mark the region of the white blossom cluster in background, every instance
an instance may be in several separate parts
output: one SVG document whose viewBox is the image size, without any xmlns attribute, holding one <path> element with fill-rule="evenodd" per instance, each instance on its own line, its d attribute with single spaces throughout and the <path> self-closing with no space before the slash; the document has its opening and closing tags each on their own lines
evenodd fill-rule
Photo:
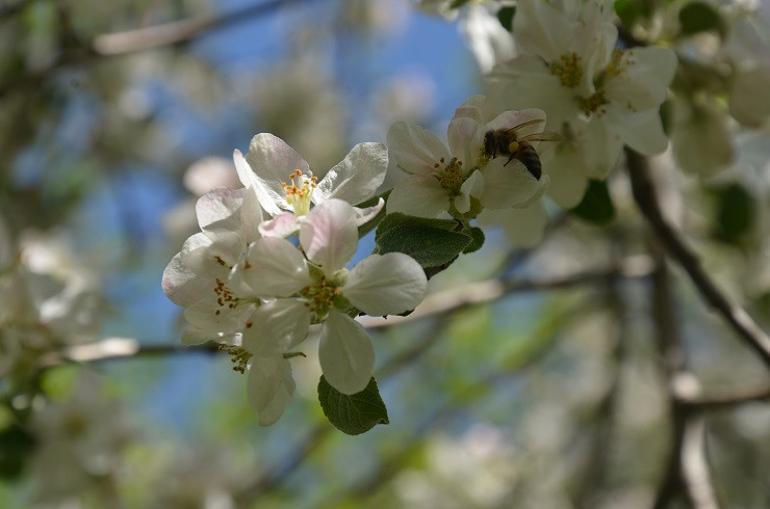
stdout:
<svg viewBox="0 0 770 509">
<path fill-rule="evenodd" d="M 0 378 L 5 378 L 22 393 L 25 380 L 35 369 L 39 360 L 47 354 L 53 354 L 71 345 L 93 341 L 99 328 L 101 299 L 98 277 L 80 261 L 74 253 L 68 239 L 62 234 L 46 234 L 27 232 L 16 242 L 12 239 L 9 231 L 0 216 Z"/>
</svg>

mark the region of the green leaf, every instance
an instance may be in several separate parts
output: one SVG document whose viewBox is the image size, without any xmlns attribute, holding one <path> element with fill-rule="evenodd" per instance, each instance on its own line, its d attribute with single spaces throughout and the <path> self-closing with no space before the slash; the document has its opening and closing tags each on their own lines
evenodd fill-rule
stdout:
<svg viewBox="0 0 770 509">
<path fill-rule="evenodd" d="M 466 230 L 466 233 L 470 234 L 472 238 L 471 243 L 465 248 L 463 252 L 465 254 L 474 252 L 480 249 L 483 245 L 485 241 L 485 235 L 482 229 L 474 227 L 469 230 Z"/>
<path fill-rule="evenodd" d="M 576 207 L 572 209 L 572 213 L 584 220 L 599 225 L 605 225 L 609 223 L 614 219 L 615 213 L 615 208 L 610 195 L 606 182 L 598 180 L 591 179 L 582 200 Z"/>
<path fill-rule="evenodd" d="M 35 445 L 34 437 L 22 427 L 17 424 L 11 424 L 0 431 L 0 478 L 5 479 L 16 479 L 22 474 L 26 460 L 30 456 Z"/>
<path fill-rule="evenodd" d="M 644 0 L 616 0 L 614 4 L 614 9 L 624 26 L 629 28 L 637 21 L 643 18 L 648 18 L 652 13 L 652 8 L 648 1 Z"/>
<path fill-rule="evenodd" d="M 424 268 L 438 267 L 450 263 L 472 243 L 473 239 L 471 235 L 458 231 L 454 231 L 458 226 L 457 221 L 411 217 L 397 212 L 386 216 L 378 225 L 375 239 L 378 253 L 400 252 L 410 255 Z"/>
<path fill-rule="evenodd" d="M 718 239 L 728 243 L 738 243 L 744 235 L 748 233 L 753 227 L 757 210 L 757 206 L 755 198 L 746 188 L 739 184 L 733 183 L 715 190 L 716 200 L 715 234 Z"/>
<path fill-rule="evenodd" d="M 680 32 L 680 36 L 687 36 L 702 32 L 711 31 L 716 31 L 723 39 L 726 32 L 726 27 L 718 11 L 710 5 L 704 2 L 697 1 L 688 4 L 679 11 Z"/>
<path fill-rule="evenodd" d="M 388 416 L 386 407 L 379 393 L 376 381 L 373 377 L 366 388 L 361 392 L 351 395 L 342 394 L 334 388 L 321 376 L 318 387 L 319 402 L 325 415 L 336 428 L 349 435 L 356 435 L 366 432 L 378 424 L 389 424 Z"/>
<path fill-rule="evenodd" d="M 510 7 L 502 7 L 497 13 L 497 17 L 503 27 L 507 30 L 513 32 L 513 21 L 515 13 L 515 7 Z"/>
<path fill-rule="evenodd" d="M 471 0 L 454 0 L 449 6 L 450 9 L 457 9 L 461 7 L 470 1 Z"/>
</svg>

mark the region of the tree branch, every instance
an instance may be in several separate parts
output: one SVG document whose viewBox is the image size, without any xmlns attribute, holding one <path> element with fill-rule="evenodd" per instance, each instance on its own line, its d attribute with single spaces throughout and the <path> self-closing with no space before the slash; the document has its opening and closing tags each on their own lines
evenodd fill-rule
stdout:
<svg viewBox="0 0 770 509">
<path fill-rule="evenodd" d="M 654 183 L 646 159 L 631 149 L 626 149 L 627 164 L 634 198 L 640 210 L 669 255 L 688 275 L 706 302 L 722 317 L 747 345 L 759 355 L 770 368 L 770 338 L 754 321 L 745 310 L 735 304 L 721 291 L 704 270 L 697 255 L 685 242 L 680 235 L 664 216 L 658 199 Z"/>
<path fill-rule="evenodd" d="M 720 505 L 715 492 L 706 455 L 706 436 L 705 421 L 703 416 L 696 416 L 688 419 L 684 430 L 683 445 L 681 452 L 681 459 L 683 475 L 688 494 L 688 498 L 694 509 L 719 509 Z"/>
</svg>

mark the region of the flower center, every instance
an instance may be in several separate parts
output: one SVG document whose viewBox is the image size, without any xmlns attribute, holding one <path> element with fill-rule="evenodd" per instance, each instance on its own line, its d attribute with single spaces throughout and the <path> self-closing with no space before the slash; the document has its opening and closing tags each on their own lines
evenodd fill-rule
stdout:
<svg viewBox="0 0 770 509">
<path fill-rule="evenodd" d="M 309 177 L 302 173 L 301 169 L 295 169 L 289 176 L 289 183 L 282 183 L 287 202 L 291 207 L 296 216 L 301 216 L 305 215 L 309 212 L 311 203 L 311 195 L 313 190 L 317 185 L 317 179 L 315 176 Z"/>
<path fill-rule="evenodd" d="M 218 345 L 218 350 L 227 354 L 230 355 L 233 370 L 239 373 L 243 374 L 246 370 L 248 363 L 252 356 L 252 354 L 240 346 L 224 344 Z"/>
<path fill-rule="evenodd" d="M 217 278 L 215 284 L 214 290 L 218 307 L 215 312 L 215 315 L 219 316 L 222 310 L 233 309 L 238 305 L 239 299 L 233 295 L 231 291 L 223 281 Z"/>
<path fill-rule="evenodd" d="M 462 162 L 456 158 L 452 158 L 448 163 L 445 163 L 445 159 L 441 158 L 434 166 L 435 171 L 434 175 L 442 187 L 452 195 L 459 195 L 461 187 L 465 179 L 462 170 Z"/>
<path fill-rule="evenodd" d="M 550 63 L 549 68 L 551 73 L 559 78 L 562 85 L 568 88 L 575 88 L 580 84 L 583 74 L 581 59 L 575 52 L 560 55 L 559 61 Z"/>
<path fill-rule="evenodd" d="M 316 275 L 315 280 L 312 284 L 304 288 L 299 292 L 302 297 L 306 299 L 306 304 L 313 316 L 313 321 L 317 323 L 325 318 L 329 312 L 342 298 L 342 289 L 341 287 L 344 282 L 344 275 L 347 271 L 343 269 L 339 273 L 329 279 L 324 275 Z"/>
<path fill-rule="evenodd" d="M 599 90 L 587 98 L 579 97 L 578 101 L 583 112 L 587 115 L 598 112 L 602 113 L 605 111 L 600 109 L 609 102 L 605 96 L 603 90 Z"/>
</svg>

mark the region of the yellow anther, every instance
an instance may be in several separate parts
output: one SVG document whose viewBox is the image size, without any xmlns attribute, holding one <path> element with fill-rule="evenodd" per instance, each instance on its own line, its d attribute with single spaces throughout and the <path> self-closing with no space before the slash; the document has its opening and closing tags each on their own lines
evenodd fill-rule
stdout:
<svg viewBox="0 0 770 509">
<path fill-rule="evenodd" d="M 310 209 L 312 191 L 317 185 L 317 179 L 315 176 L 309 177 L 302 173 L 301 169 L 296 169 L 289 174 L 289 183 L 282 183 L 287 202 L 292 208 L 295 215 L 302 216 L 308 213 Z"/>
<path fill-rule="evenodd" d="M 561 55 L 558 62 L 553 62 L 549 65 L 550 73 L 558 77 L 562 85 L 569 88 L 574 88 L 578 86 L 582 80 L 583 74 L 581 59 L 582 58 L 573 52 Z"/>
</svg>

